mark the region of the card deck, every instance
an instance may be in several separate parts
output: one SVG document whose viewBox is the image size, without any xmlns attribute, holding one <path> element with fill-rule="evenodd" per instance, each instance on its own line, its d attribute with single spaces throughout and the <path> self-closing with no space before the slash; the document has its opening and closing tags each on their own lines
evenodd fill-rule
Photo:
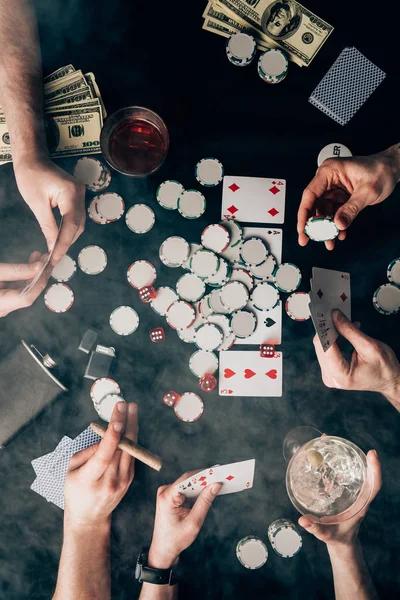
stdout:
<svg viewBox="0 0 400 600">
<path fill-rule="evenodd" d="M 255 351 L 227 351 L 220 352 L 219 361 L 219 395 L 223 396 L 227 395 L 231 396 L 254 397 L 282 397 L 282 352 L 275 352 L 274 358 L 267 358 L 261 357 L 259 352 Z"/>
<path fill-rule="evenodd" d="M 255 459 L 223 465 L 218 465 L 206 469 L 198 473 L 179 484 L 176 488 L 187 498 L 196 498 L 205 487 L 213 483 L 222 483 L 222 487 L 218 494 L 219 495 L 229 494 L 249 489 L 253 486 L 254 473 L 255 467 Z"/>
<path fill-rule="evenodd" d="M 275 178 L 244 177 L 238 176 L 225 176 L 223 182 L 223 189 L 221 215 L 223 219 L 234 219 L 240 222 L 269 223 L 279 224 L 284 223 L 285 202 L 286 188 L 286 180 Z"/>
</svg>

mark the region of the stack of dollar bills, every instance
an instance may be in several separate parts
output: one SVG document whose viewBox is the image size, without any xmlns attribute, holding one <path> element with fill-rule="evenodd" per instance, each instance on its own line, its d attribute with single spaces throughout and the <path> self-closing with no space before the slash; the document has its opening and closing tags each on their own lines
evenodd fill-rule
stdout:
<svg viewBox="0 0 400 600">
<path fill-rule="evenodd" d="M 56 158 L 100 153 L 100 134 L 106 113 L 99 89 L 93 73 L 83 74 L 81 70 L 76 70 L 74 66 L 70 64 L 59 69 L 44 78 L 45 121 L 47 140 L 51 157 Z M 5 116 L 0 107 L 0 165 L 12 161 L 10 138 Z"/>
<path fill-rule="evenodd" d="M 308 66 L 334 28 L 316 15 L 294 0 L 210 0 L 205 9 L 203 15 L 204 20 L 203 29 L 224 37 L 229 37 L 236 32 L 245 32 L 251 34 L 255 39 L 259 50 L 264 51 L 268 48 L 281 48 L 291 60 L 300 66 Z"/>
</svg>

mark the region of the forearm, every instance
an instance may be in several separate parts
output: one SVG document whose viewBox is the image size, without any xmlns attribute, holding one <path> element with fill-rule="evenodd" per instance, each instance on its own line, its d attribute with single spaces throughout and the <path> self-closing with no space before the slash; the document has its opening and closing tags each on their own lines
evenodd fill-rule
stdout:
<svg viewBox="0 0 400 600">
<path fill-rule="evenodd" d="M 328 550 L 330 557 L 334 579 L 335 593 L 336 600 L 367 600 L 378 600 L 377 594 L 365 562 L 361 546 L 358 540 L 351 545 L 347 546 L 328 546 Z"/>
<path fill-rule="evenodd" d="M 167 585 L 156 585 L 147 583 L 143 583 L 142 589 L 139 600 L 176 600 L 178 597 L 178 584 L 173 586 Z M 176 567 L 178 560 L 171 559 L 160 557 L 154 549 L 150 547 L 148 558 L 148 566 L 152 568 L 163 569 L 174 567 Z"/>
<path fill-rule="evenodd" d="M 66 517 L 64 525 L 64 538 L 56 589 L 53 600 L 110 600 L 111 596 L 109 547 L 110 543 L 110 520 L 101 526 L 95 527 L 82 527 L 72 526 Z"/>
</svg>

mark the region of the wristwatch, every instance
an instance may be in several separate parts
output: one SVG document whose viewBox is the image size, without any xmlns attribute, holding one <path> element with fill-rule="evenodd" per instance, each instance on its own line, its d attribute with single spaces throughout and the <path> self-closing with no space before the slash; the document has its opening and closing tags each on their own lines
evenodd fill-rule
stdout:
<svg viewBox="0 0 400 600">
<path fill-rule="evenodd" d="M 149 567 L 147 563 L 148 559 L 148 552 L 149 548 L 143 548 L 138 556 L 135 571 L 135 579 L 142 583 L 144 582 L 159 585 L 175 585 L 178 581 L 172 568 L 170 569 L 157 569 Z"/>
</svg>

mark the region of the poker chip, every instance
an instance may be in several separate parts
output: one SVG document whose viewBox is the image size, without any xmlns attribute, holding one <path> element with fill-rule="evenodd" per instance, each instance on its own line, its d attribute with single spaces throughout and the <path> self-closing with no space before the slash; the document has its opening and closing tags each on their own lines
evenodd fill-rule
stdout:
<svg viewBox="0 0 400 600">
<path fill-rule="evenodd" d="M 188 242 L 184 238 L 176 236 L 171 236 L 164 241 L 161 245 L 159 251 L 160 260 L 167 266 L 174 268 L 181 266 L 188 258 L 190 252 L 190 248 Z"/>
<path fill-rule="evenodd" d="M 96 158 L 90 157 L 81 157 L 76 163 L 73 172 L 74 177 L 81 183 L 85 185 L 90 191 L 97 192 L 101 192 L 107 188 L 111 181 L 111 173 L 107 166 L 101 161 Z"/>
<path fill-rule="evenodd" d="M 243 339 L 251 336 L 254 332 L 256 328 L 257 323 L 257 319 L 254 313 L 244 310 L 240 310 L 233 313 L 231 317 L 231 326 L 232 330 L 236 337 Z"/>
<path fill-rule="evenodd" d="M 61 282 L 66 282 L 70 280 L 74 275 L 76 271 L 76 262 L 73 258 L 66 254 L 57 265 L 53 268 L 52 275 L 51 275 L 56 281 Z"/>
<path fill-rule="evenodd" d="M 278 519 L 271 524 L 268 529 L 268 538 L 273 548 L 277 554 L 283 558 L 290 558 L 295 556 L 300 550 L 302 546 L 302 537 L 294 524 L 290 521 L 286 519 Z"/>
<path fill-rule="evenodd" d="M 384 284 L 378 287 L 373 296 L 373 304 L 376 310 L 382 314 L 387 315 L 392 315 L 398 313 L 400 310 L 400 288 L 392 283 L 387 283 L 389 284 Z"/>
<path fill-rule="evenodd" d="M 58 313 L 62 313 L 68 311 L 71 307 L 74 301 L 74 294 L 71 288 L 63 283 L 58 283 L 50 286 L 46 291 L 44 297 L 44 301 L 47 308 L 53 312 Z"/>
<path fill-rule="evenodd" d="M 307 222 L 305 226 L 304 232 L 311 240 L 319 242 L 323 242 L 335 239 L 339 235 L 339 230 L 334 223 L 330 217 L 310 217 Z"/>
<path fill-rule="evenodd" d="M 212 158 L 202 158 L 197 164 L 195 170 L 195 176 L 197 181 L 202 185 L 208 187 L 213 187 L 218 185 L 222 181 L 224 173 L 223 165 L 218 159 Z"/>
<path fill-rule="evenodd" d="M 210 300 L 211 293 L 208 295 L 203 297 L 203 298 L 199 303 L 198 305 L 200 314 L 204 318 L 206 318 L 213 313 L 213 308 L 211 307 Z"/>
<path fill-rule="evenodd" d="M 252 35 L 245 33 L 239 32 L 231 35 L 226 42 L 226 54 L 229 61 L 236 66 L 246 66 L 250 64 L 254 58 L 256 53 L 256 43 L 254 38 Z"/>
<path fill-rule="evenodd" d="M 159 204 L 164 208 L 168 210 L 174 210 L 178 208 L 178 200 L 184 191 L 184 187 L 178 182 L 174 180 L 167 180 L 160 184 L 156 192 L 156 198 Z"/>
<path fill-rule="evenodd" d="M 309 307 L 310 301 L 310 297 L 308 293 L 304 292 L 295 292 L 290 295 L 287 299 L 285 304 L 285 308 L 286 312 L 290 318 L 296 321 L 304 321 L 309 319 L 311 315 Z"/>
<path fill-rule="evenodd" d="M 247 287 L 243 283 L 236 281 L 231 281 L 219 290 L 219 294 L 221 303 L 231 311 L 239 310 L 244 307 L 247 303 L 249 299 L 249 293 Z"/>
<path fill-rule="evenodd" d="M 396 258 L 388 265 L 387 272 L 387 277 L 389 281 L 390 282 L 398 286 L 400 286 L 400 258 Z"/>
<path fill-rule="evenodd" d="M 216 325 L 211 323 L 206 323 L 200 326 L 196 331 L 195 336 L 195 343 L 199 349 L 208 351 L 212 351 L 217 349 L 222 342 L 224 337 L 222 332 L 220 328 Z"/>
<path fill-rule="evenodd" d="M 108 422 L 111 420 L 112 415 L 115 405 L 119 402 L 125 402 L 124 398 L 117 394 L 111 393 L 102 398 L 102 400 L 95 407 L 100 417 L 104 420 Z"/>
<path fill-rule="evenodd" d="M 272 275 L 276 267 L 276 260 L 273 255 L 269 254 L 266 259 L 261 265 L 253 266 L 249 267 L 250 272 L 254 277 L 256 279 L 264 281 L 267 281 L 272 278 Z"/>
<path fill-rule="evenodd" d="M 260 55 L 258 63 L 258 73 L 262 80 L 268 83 L 275 84 L 281 82 L 286 77 L 288 70 L 288 61 L 284 52 L 278 49 L 268 49 Z"/>
<path fill-rule="evenodd" d="M 218 254 L 222 253 L 229 245 L 230 241 L 230 237 L 229 233 L 226 228 L 222 225 L 218 224 L 211 224 L 204 229 L 201 236 L 201 242 L 204 248 L 211 250 Z"/>
<path fill-rule="evenodd" d="M 115 333 L 122 336 L 126 336 L 131 334 L 135 332 L 139 325 L 139 316 L 137 312 L 132 308 L 128 306 L 120 306 L 113 311 L 110 316 L 109 322 L 112 329 Z"/>
<path fill-rule="evenodd" d="M 204 281 L 196 275 L 192 273 L 183 274 L 177 282 L 176 289 L 178 294 L 181 299 L 191 302 L 194 302 L 199 300 L 204 296 L 206 288 Z"/>
<path fill-rule="evenodd" d="M 146 233 L 151 230 L 154 225 L 155 221 L 155 216 L 153 211 L 148 205 L 142 204 L 136 204 L 130 208 L 127 212 L 125 217 L 126 223 L 129 229 L 133 232 L 138 234 L 142 234 Z"/>
<path fill-rule="evenodd" d="M 234 337 L 230 324 L 230 320 L 226 315 L 220 314 L 215 313 L 210 315 L 206 319 L 206 323 L 210 323 L 218 326 L 223 334 L 223 339 L 221 343 L 217 348 L 217 350 L 225 349 L 225 346 L 231 342 L 231 346 L 233 344 L 232 339 Z"/>
<path fill-rule="evenodd" d="M 202 399 L 196 394 L 192 392 L 184 392 L 180 398 L 174 406 L 174 410 L 177 417 L 181 420 L 185 422 L 193 422 L 200 418 L 203 413 L 204 409 L 204 405 Z"/>
<path fill-rule="evenodd" d="M 200 217 L 205 212 L 206 206 L 206 200 L 204 196 L 200 191 L 196 190 L 186 190 L 180 195 L 178 202 L 178 212 L 184 217 L 190 219 L 195 219 Z"/>
<path fill-rule="evenodd" d="M 190 270 L 190 265 L 191 259 L 195 252 L 203 248 L 202 247 L 201 245 L 196 243 L 190 243 L 189 245 L 190 249 L 188 258 L 184 261 L 181 266 L 186 270 Z"/>
<path fill-rule="evenodd" d="M 125 204 L 122 198 L 117 194 L 113 192 L 109 192 L 96 196 L 96 203 L 97 209 L 101 216 L 105 218 L 108 223 L 116 221 L 121 218 L 124 213 L 125 209 Z"/>
<path fill-rule="evenodd" d="M 231 272 L 232 270 L 230 266 L 224 258 L 220 257 L 219 260 L 219 266 L 217 272 L 212 276 L 205 279 L 205 281 L 210 287 L 219 288 L 226 284 L 230 280 L 231 276 Z"/>
<path fill-rule="evenodd" d="M 302 278 L 300 269 L 295 265 L 291 263 L 283 263 L 277 267 L 273 274 L 275 286 L 282 292 L 290 293 L 295 291 L 299 286 L 301 282 Z"/>
<path fill-rule="evenodd" d="M 98 198 L 94 197 L 89 204 L 88 209 L 88 215 L 92 221 L 96 223 L 97 224 L 104 225 L 108 223 L 107 219 L 106 219 L 101 215 L 100 214 L 97 209 L 97 199 Z"/>
<path fill-rule="evenodd" d="M 230 220 L 226 219 L 226 220 L 221 221 L 221 225 L 228 231 L 230 237 L 230 241 L 229 248 L 234 248 L 241 244 L 243 239 L 243 230 L 241 226 L 235 221 L 231 219 Z"/>
<path fill-rule="evenodd" d="M 273 284 L 269 282 L 261 282 L 255 286 L 251 295 L 251 300 L 255 308 L 261 311 L 270 310 L 274 308 L 278 303 L 280 298 L 279 296 L 279 292 Z"/>
<path fill-rule="evenodd" d="M 120 387 L 116 381 L 108 377 L 104 377 L 96 380 L 93 384 L 90 390 L 90 395 L 92 400 L 94 404 L 98 405 L 103 398 L 107 395 L 111 394 L 115 394 L 120 395 L 121 392 Z"/>
<path fill-rule="evenodd" d="M 239 541 L 236 547 L 236 555 L 241 564 L 248 569 L 254 570 L 263 566 L 266 562 L 268 558 L 268 552 L 267 548 L 260 538 L 253 536 L 247 536 Z"/>
<path fill-rule="evenodd" d="M 127 271 L 127 278 L 129 283 L 133 288 L 138 289 L 145 287 L 151 286 L 155 282 L 157 275 L 155 267 L 147 261 L 143 260 L 138 260 L 131 264 Z M 156 298 L 152 303 L 153 303 L 158 299 Z"/>
<path fill-rule="evenodd" d="M 195 376 L 199 378 L 207 374 L 214 374 L 218 368 L 218 358 L 213 352 L 201 350 L 198 350 L 190 357 L 189 362 L 189 367 L 191 371 Z"/>
<path fill-rule="evenodd" d="M 194 253 L 190 261 L 190 265 L 192 272 L 202 279 L 206 279 L 211 277 L 215 275 L 218 271 L 220 264 L 219 258 L 210 250 L 205 249 L 201 249 Z"/>
<path fill-rule="evenodd" d="M 352 153 L 349 148 L 342 144 L 338 143 L 332 143 L 327 145 L 320 151 L 318 155 L 317 160 L 318 167 L 320 167 L 323 162 L 327 159 L 332 158 L 347 157 L 351 157 Z"/>
<path fill-rule="evenodd" d="M 195 311 L 192 305 L 187 302 L 181 300 L 177 300 L 172 304 L 169 307 L 166 312 L 166 319 L 169 326 L 174 329 L 184 329 L 190 327 L 193 323 L 195 321 L 196 315 Z"/>
<path fill-rule="evenodd" d="M 96 245 L 90 245 L 92 246 L 87 246 L 81 250 L 78 256 L 78 264 L 81 270 L 85 273 L 89 275 L 95 275 L 99 274 L 104 271 L 107 265 L 107 256 L 105 251 L 100 247 Z"/>
<path fill-rule="evenodd" d="M 151 307 L 158 315 L 165 316 L 168 309 L 174 302 L 178 300 L 178 296 L 176 292 L 171 288 L 167 286 L 161 286 L 157 291 L 157 297 L 150 302 Z"/>
<path fill-rule="evenodd" d="M 224 339 L 220 346 L 216 349 L 219 351 L 226 351 L 230 349 L 234 344 L 236 340 L 236 337 L 232 330 L 231 332 L 228 336 L 224 337 Z"/>
<path fill-rule="evenodd" d="M 241 247 L 240 251 L 240 255 L 243 261 L 248 265 L 253 265 L 255 266 L 260 265 L 266 260 L 268 253 L 267 249 L 264 242 L 258 238 L 253 237 L 244 241 Z"/>
<path fill-rule="evenodd" d="M 208 316 L 212 313 L 224 314 L 228 314 L 233 311 L 226 306 L 222 302 L 220 297 L 220 293 L 222 288 L 212 290 L 208 296 L 208 305 L 210 310 L 209 314 L 204 316 Z"/>
<path fill-rule="evenodd" d="M 252 275 L 245 268 L 235 267 L 232 271 L 230 281 L 238 281 L 244 284 L 251 293 L 254 286 L 254 281 Z"/>
</svg>

